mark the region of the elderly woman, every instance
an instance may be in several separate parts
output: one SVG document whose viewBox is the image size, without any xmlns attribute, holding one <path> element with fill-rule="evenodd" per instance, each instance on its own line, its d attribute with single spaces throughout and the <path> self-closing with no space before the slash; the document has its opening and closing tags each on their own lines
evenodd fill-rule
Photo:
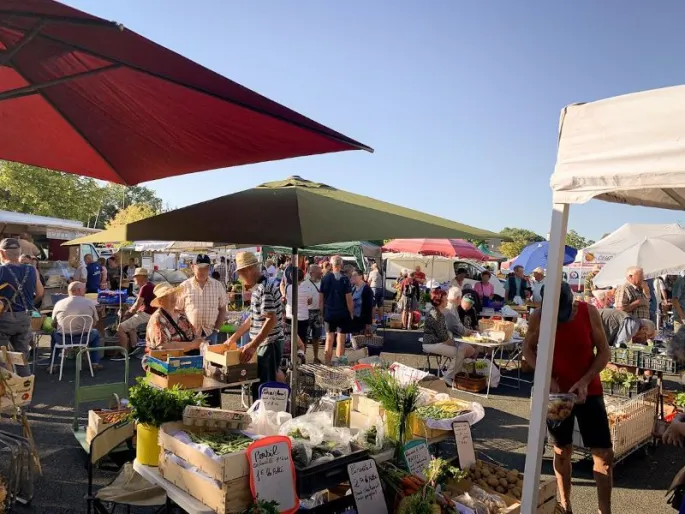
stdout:
<svg viewBox="0 0 685 514">
<path fill-rule="evenodd" d="M 478 318 L 474 306 L 474 299 L 469 295 L 467 295 L 462 297 L 459 305 L 457 311 L 459 318 L 466 329 L 475 330 L 478 328 Z"/>
<path fill-rule="evenodd" d="M 177 301 L 180 290 L 167 282 L 163 282 L 154 287 L 155 298 L 149 304 L 157 309 L 151 316 L 148 322 L 146 333 L 147 350 L 182 350 L 186 353 L 199 350 L 202 339 L 197 338 L 192 325 L 184 314 L 176 310 Z"/>
<path fill-rule="evenodd" d="M 431 291 L 431 303 L 434 308 L 427 314 L 424 327 L 423 349 L 424 353 L 438 355 L 451 358 L 451 362 L 441 378 L 451 387 L 453 383 L 456 373 L 461 370 L 462 364 L 467 352 L 471 349 L 471 355 L 474 353 L 473 348 L 468 345 L 462 345 L 455 343 L 448 330 L 447 325 L 446 313 L 448 312 L 448 306 L 447 293 L 439 289 Z"/>
<path fill-rule="evenodd" d="M 480 281 L 474 284 L 473 289 L 479 296 L 481 300 L 486 299 L 492 299 L 494 295 L 494 285 L 490 282 L 491 276 L 491 272 L 486 269 L 481 272 Z"/>
</svg>

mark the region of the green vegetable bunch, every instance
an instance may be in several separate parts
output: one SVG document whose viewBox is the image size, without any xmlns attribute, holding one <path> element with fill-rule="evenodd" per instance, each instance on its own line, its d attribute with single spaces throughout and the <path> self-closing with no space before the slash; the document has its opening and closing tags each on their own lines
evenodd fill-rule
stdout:
<svg viewBox="0 0 685 514">
<path fill-rule="evenodd" d="M 206 396 L 198 392 L 182 389 L 176 386 L 170 389 L 159 389 L 150 385 L 142 378 L 137 378 L 137 384 L 129 388 L 129 403 L 132 409 L 131 416 L 137 423 L 158 427 L 167 422 L 178 421 L 182 419 L 185 406 L 204 406 Z"/>
<path fill-rule="evenodd" d="M 257 499 L 257 501 L 249 506 L 247 509 L 242 512 L 242 514 L 280 514 L 279 506 L 278 502 L 272 501 L 266 501 Z"/>
<path fill-rule="evenodd" d="M 211 448 L 217 455 L 224 455 L 232 453 L 236 453 L 245 450 L 254 440 L 241 434 L 237 433 L 198 433 L 188 432 L 189 436 L 194 443 L 200 444 L 204 444 Z"/>
<path fill-rule="evenodd" d="M 685 408 L 685 393 L 679 393 L 675 395 L 675 400 L 674 402 L 676 406 L 681 408 Z"/>
<path fill-rule="evenodd" d="M 605 369 L 600 372 L 600 378 L 601 382 L 612 384 L 618 384 L 629 389 L 641 379 L 638 376 L 623 369 L 616 371 Z"/>
</svg>

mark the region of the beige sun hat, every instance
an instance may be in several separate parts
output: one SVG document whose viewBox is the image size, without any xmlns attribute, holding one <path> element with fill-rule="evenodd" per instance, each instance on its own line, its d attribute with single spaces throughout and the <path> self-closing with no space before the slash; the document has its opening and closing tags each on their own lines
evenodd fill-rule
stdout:
<svg viewBox="0 0 685 514">
<path fill-rule="evenodd" d="M 533 274 L 535 273 L 539 273 L 544 275 L 545 273 L 545 272 L 544 268 L 540 267 L 536 267 L 532 272 Z"/>
<path fill-rule="evenodd" d="M 247 268 L 252 266 L 259 265 L 259 262 L 256 256 L 251 252 L 241 252 L 236 255 L 236 271 Z"/>
<path fill-rule="evenodd" d="M 145 268 L 141 268 L 143 267 L 139 268 L 136 268 L 134 272 L 134 277 L 139 276 L 143 276 L 147 277 L 149 275 L 149 271 Z"/>
<path fill-rule="evenodd" d="M 153 307 L 161 307 L 159 299 L 164 297 L 178 292 L 181 288 L 177 286 L 173 286 L 167 282 L 161 282 L 155 286 L 153 291 L 155 298 L 151 301 L 150 305 Z"/>
</svg>

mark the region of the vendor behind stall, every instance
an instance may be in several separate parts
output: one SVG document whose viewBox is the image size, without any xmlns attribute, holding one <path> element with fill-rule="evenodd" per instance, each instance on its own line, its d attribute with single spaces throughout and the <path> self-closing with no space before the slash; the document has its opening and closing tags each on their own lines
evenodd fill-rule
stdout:
<svg viewBox="0 0 685 514">
<path fill-rule="evenodd" d="M 603 326 L 607 339 L 609 345 L 619 348 L 626 348 L 632 342 L 636 344 L 645 344 L 647 340 L 655 336 L 656 332 L 656 328 L 653 322 L 647 319 L 637 319 L 633 318 L 626 312 L 615 309 L 600 309 L 599 311 Z"/>
<path fill-rule="evenodd" d="M 174 287 L 167 282 L 163 282 L 154 287 L 153 292 L 155 297 L 150 303 L 150 307 L 158 309 L 150 316 L 146 331 L 147 350 L 182 350 L 186 352 L 199 350 L 202 339 L 196 339 L 196 335 L 192 326 L 185 314 L 176 310 L 180 288 Z"/>
<path fill-rule="evenodd" d="M 241 362 L 249 362 L 256 352 L 257 356 L 259 383 L 253 384 L 252 391 L 254 399 L 258 398 L 259 385 L 276 380 L 284 343 L 283 328 L 283 304 L 277 280 L 267 278 L 262 274 L 260 262 L 252 252 L 241 252 L 236 255 L 236 271 L 246 290 L 252 290 L 250 311 L 250 315 L 225 344 L 229 346 L 237 345 L 243 335 L 249 332 L 250 342 L 242 346 Z"/>
</svg>

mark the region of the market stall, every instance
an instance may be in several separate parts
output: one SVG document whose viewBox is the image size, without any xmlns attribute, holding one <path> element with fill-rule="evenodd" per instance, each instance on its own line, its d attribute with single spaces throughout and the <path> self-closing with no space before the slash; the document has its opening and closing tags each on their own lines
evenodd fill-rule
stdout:
<svg viewBox="0 0 685 514">
<path fill-rule="evenodd" d="M 529 432 L 522 509 L 523 514 L 533 514 L 537 502 L 541 460 L 544 444 L 549 389 L 556 328 L 564 246 L 570 204 L 584 203 L 594 199 L 617 203 L 685 211 L 685 143 L 681 137 L 685 127 L 684 118 L 677 113 L 685 109 L 685 86 L 677 86 L 616 97 L 591 103 L 575 104 L 565 107 L 561 114 L 557 162 L 550 181 L 553 192 L 553 200 L 548 271 L 546 279 L 546 297 L 550 299 L 543 304 L 530 426 Z"/>
<path fill-rule="evenodd" d="M 353 258 L 358 268 L 363 271 L 368 269 L 367 261 L 373 261 L 380 264 L 382 257 L 381 247 L 368 241 L 350 241 L 346 242 L 316 245 L 298 249 L 298 254 L 306 256 L 318 256 L 322 257 L 338 255 L 344 258 Z M 263 260 L 269 254 L 275 253 L 279 254 L 290 255 L 292 248 L 284 247 L 262 246 L 261 253 Z"/>
</svg>

